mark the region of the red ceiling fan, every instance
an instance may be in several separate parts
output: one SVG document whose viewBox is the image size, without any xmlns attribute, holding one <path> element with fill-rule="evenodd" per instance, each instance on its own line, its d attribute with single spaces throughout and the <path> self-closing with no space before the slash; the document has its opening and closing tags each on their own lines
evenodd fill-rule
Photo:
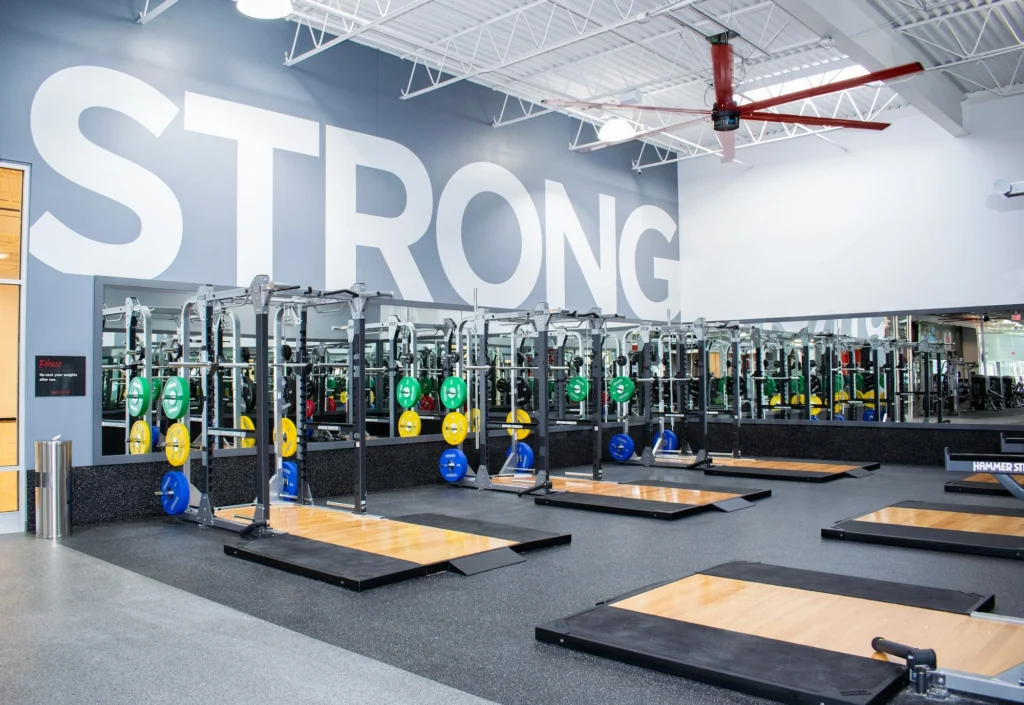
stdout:
<svg viewBox="0 0 1024 705">
<path fill-rule="evenodd" d="M 709 116 L 722 144 L 722 156 L 727 162 L 735 158 L 735 131 L 739 128 L 742 120 L 872 130 L 884 130 L 889 123 L 786 114 L 767 111 L 777 106 L 846 90 L 875 82 L 888 80 L 925 71 L 921 63 L 912 63 L 763 100 L 741 105 L 734 102 L 735 88 L 733 81 L 733 48 L 729 40 L 740 35 L 731 30 L 710 37 L 715 96 L 715 102 L 712 110 L 605 103 L 552 99 L 542 101 L 546 105 L 556 107 L 598 108 L 608 110 L 633 110 L 691 114 L 703 116 L 689 122 L 677 123 L 635 134 L 627 139 L 592 145 L 579 151 L 590 151 L 651 136 L 704 121 Z"/>
</svg>

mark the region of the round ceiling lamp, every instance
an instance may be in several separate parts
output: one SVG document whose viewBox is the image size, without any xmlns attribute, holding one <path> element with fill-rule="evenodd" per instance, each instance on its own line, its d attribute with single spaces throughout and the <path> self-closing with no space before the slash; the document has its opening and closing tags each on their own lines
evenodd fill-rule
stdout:
<svg viewBox="0 0 1024 705">
<path fill-rule="evenodd" d="M 598 137 L 600 141 L 608 143 L 621 141 L 631 139 L 636 135 L 633 127 L 630 122 L 622 118 L 613 118 L 602 125 L 598 132 Z"/>
<path fill-rule="evenodd" d="M 281 19 L 285 18 L 292 13 L 293 9 L 291 0 L 237 0 L 237 8 L 243 14 L 256 19 Z"/>
</svg>

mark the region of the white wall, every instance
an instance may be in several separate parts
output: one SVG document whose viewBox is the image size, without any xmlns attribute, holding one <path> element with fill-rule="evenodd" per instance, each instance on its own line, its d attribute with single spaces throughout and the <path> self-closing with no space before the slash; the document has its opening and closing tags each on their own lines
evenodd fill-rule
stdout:
<svg viewBox="0 0 1024 705">
<path fill-rule="evenodd" d="M 991 194 L 995 179 L 1024 180 L 1024 95 L 966 106 L 965 117 L 970 136 L 954 138 L 919 113 L 900 116 L 882 133 L 841 130 L 828 133 L 827 138 L 849 149 L 847 153 L 815 136 L 739 150 L 736 156 L 753 167 L 722 163 L 713 156 L 679 163 L 681 256 L 683 263 L 682 310 L 684 321 L 701 316 L 716 320 L 827 316 L 1024 303 L 1024 198 L 1008 199 Z"/>
</svg>

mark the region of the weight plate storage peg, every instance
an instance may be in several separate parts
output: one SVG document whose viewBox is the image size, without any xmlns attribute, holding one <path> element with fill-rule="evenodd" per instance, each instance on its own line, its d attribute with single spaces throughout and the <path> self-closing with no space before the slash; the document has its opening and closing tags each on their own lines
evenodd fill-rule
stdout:
<svg viewBox="0 0 1024 705">
<path fill-rule="evenodd" d="M 418 380 L 412 377 L 406 376 L 399 381 L 396 388 L 396 399 L 400 406 L 407 409 L 415 405 L 422 395 L 422 391 Z"/>
<path fill-rule="evenodd" d="M 412 437 L 419 436 L 421 431 L 421 420 L 417 412 L 410 409 L 402 413 L 398 421 L 398 429 L 400 437 Z"/>
<path fill-rule="evenodd" d="M 297 452 L 297 429 L 293 421 L 288 416 L 281 419 L 280 429 L 281 431 L 281 453 L 282 457 L 291 457 Z M 277 442 L 277 435 L 275 432 L 275 445 Z"/>
<path fill-rule="evenodd" d="M 178 376 L 169 377 L 164 385 L 162 397 L 162 407 L 165 415 L 169 418 L 175 420 L 180 419 L 188 413 L 190 404 L 190 394 L 188 379 Z"/>
<path fill-rule="evenodd" d="M 152 440 L 152 428 L 143 420 L 137 420 L 132 426 L 130 431 L 129 446 L 129 453 L 134 455 L 139 454 L 145 454 L 150 452 Z"/>
<path fill-rule="evenodd" d="M 451 445 L 458 445 L 464 441 L 468 432 L 468 422 L 465 416 L 457 411 L 454 411 L 447 414 L 442 423 L 442 434 L 445 440 Z"/>
<path fill-rule="evenodd" d="M 574 376 L 567 382 L 567 395 L 572 402 L 580 402 L 585 401 L 589 394 L 590 384 L 587 378 L 580 376 Z"/>
<path fill-rule="evenodd" d="M 161 505 L 166 513 L 173 516 L 182 514 L 187 510 L 190 498 L 190 482 L 183 471 L 168 471 L 163 477 L 160 485 Z"/>
<path fill-rule="evenodd" d="M 133 377 L 129 385 L 127 395 L 127 407 L 131 416 L 136 417 L 140 416 L 146 412 L 150 407 L 151 401 L 151 386 L 148 380 L 142 376 Z"/>
<path fill-rule="evenodd" d="M 655 445 L 657 445 L 658 441 L 662 440 L 661 450 L 670 451 L 678 450 L 678 438 L 674 432 L 667 429 L 663 431 L 658 431 L 655 435 L 653 440 Z"/>
<path fill-rule="evenodd" d="M 249 416 L 241 416 L 239 426 L 241 430 L 254 431 L 255 427 L 254 423 Z M 252 437 L 250 438 L 245 438 L 241 439 L 240 446 L 243 448 L 251 448 L 255 446 L 256 442 L 256 438 Z"/>
<path fill-rule="evenodd" d="M 626 403 L 631 399 L 635 391 L 635 384 L 629 377 L 623 376 L 613 378 L 609 386 L 609 394 L 612 400 L 618 403 Z"/>
<path fill-rule="evenodd" d="M 516 468 L 524 470 L 533 469 L 534 455 L 532 448 L 524 442 L 520 441 L 514 446 L 518 457 L 517 458 Z M 511 457 L 514 447 L 510 445 L 507 451 L 506 458 Z"/>
<path fill-rule="evenodd" d="M 188 428 L 183 423 L 175 423 L 167 431 L 165 443 L 165 454 L 169 463 L 175 467 L 181 467 L 185 465 L 188 460 L 191 442 Z"/>
<path fill-rule="evenodd" d="M 453 483 L 461 481 L 465 476 L 468 469 L 468 459 L 462 451 L 456 448 L 451 448 L 446 450 L 441 454 L 439 462 L 439 470 L 443 478 L 448 482 Z"/>
<path fill-rule="evenodd" d="M 624 462 L 628 460 L 634 455 L 635 445 L 631 437 L 625 434 L 616 434 L 609 440 L 609 451 L 614 460 L 620 462 Z"/>
<path fill-rule="evenodd" d="M 506 418 L 506 423 L 528 424 L 531 423 L 531 418 L 525 410 L 521 409 L 517 409 L 514 418 L 511 410 Z M 509 435 L 515 435 L 518 440 L 522 440 L 528 437 L 530 433 L 530 429 L 524 428 L 522 429 L 508 429 Z"/>
</svg>

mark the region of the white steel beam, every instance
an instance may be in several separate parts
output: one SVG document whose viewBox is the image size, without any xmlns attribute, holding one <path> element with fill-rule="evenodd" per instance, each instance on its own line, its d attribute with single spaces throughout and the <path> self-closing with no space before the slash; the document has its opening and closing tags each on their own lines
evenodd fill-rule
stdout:
<svg viewBox="0 0 1024 705">
<path fill-rule="evenodd" d="M 621 19 L 602 26 L 596 26 L 588 32 L 585 28 L 589 21 L 589 14 L 584 21 L 584 29 L 565 39 L 547 44 L 547 31 L 544 36 L 545 41 L 539 43 L 538 48 L 512 57 L 506 56 L 494 63 L 475 66 L 471 65 L 469 69 L 457 74 L 438 68 L 436 77 L 430 76 L 430 85 L 417 90 L 411 90 L 415 64 L 409 82 L 410 86 L 401 95 L 402 99 L 412 98 L 453 84 L 485 74 L 495 72 L 520 63 L 567 47 L 582 41 L 613 31 L 640 21 L 644 21 L 693 4 L 700 0 L 677 0 L 650 11 L 629 14 Z M 443 73 L 453 76 L 442 81 Z"/>
<path fill-rule="evenodd" d="M 155 19 L 161 14 L 179 2 L 179 0 L 163 0 L 163 2 L 150 9 L 150 0 L 146 0 L 143 10 L 140 12 L 136 21 L 140 24 L 146 24 Z"/>
<path fill-rule="evenodd" d="M 821 2 L 814 0 L 776 0 L 778 6 L 809 28 L 823 36 L 832 36 L 837 48 L 870 71 L 919 61 L 896 30 L 892 28 L 886 18 L 865 0 L 849 0 Z M 890 85 L 893 89 L 920 111 L 956 137 L 968 134 L 963 125 L 962 104 L 963 95 L 947 77 L 937 70 Z"/>
</svg>

